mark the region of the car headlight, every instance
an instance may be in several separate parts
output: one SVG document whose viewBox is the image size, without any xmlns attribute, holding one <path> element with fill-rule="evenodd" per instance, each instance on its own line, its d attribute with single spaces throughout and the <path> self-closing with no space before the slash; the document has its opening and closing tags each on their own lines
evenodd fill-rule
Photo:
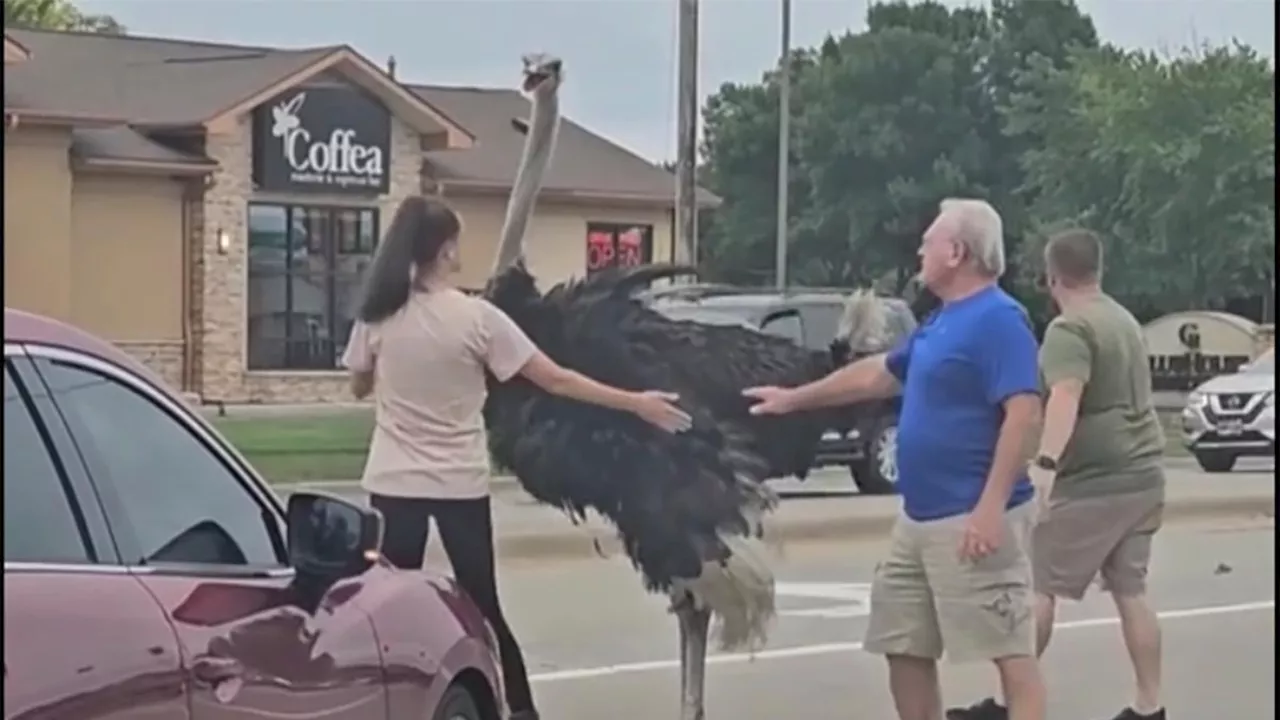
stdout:
<svg viewBox="0 0 1280 720">
<path fill-rule="evenodd" d="M 1204 408 L 1208 403 L 1208 395 L 1201 392 L 1191 392 L 1188 397 L 1188 406 L 1194 408 Z"/>
</svg>

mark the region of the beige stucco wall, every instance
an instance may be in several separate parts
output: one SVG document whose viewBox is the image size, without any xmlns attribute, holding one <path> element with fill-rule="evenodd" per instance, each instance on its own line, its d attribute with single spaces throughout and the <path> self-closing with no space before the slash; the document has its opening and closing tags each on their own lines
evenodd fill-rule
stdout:
<svg viewBox="0 0 1280 720">
<path fill-rule="evenodd" d="M 194 252 L 197 295 L 196 304 L 201 346 L 198 356 L 199 392 L 206 401 L 245 402 L 312 402 L 350 399 L 345 373 L 338 371 L 247 371 L 247 204 L 251 199 L 331 205 L 367 206 L 364 202 L 345 196 L 328 196 L 310 193 L 304 196 L 254 195 L 252 184 L 252 116 L 246 113 L 231 132 L 208 135 L 205 154 L 220 164 L 212 186 L 206 190 Z M 384 228 L 401 199 L 420 190 L 421 153 L 418 134 L 396 118 L 392 118 L 389 192 L 377 199 Z M 224 255 L 217 249 L 217 235 L 222 230 L 230 236 L 230 246 Z"/>
<path fill-rule="evenodd" d="M 586 227 L 591 222 L 653 225 L 653 261 L 664 261 L 670 258 L 671 238 L 670 212 L 662 209 L 600 206 L 577 206 L 543 202 L 538 204 L 527 233 L 528 263 L 544 289 L 570 278 L 583 276 L 586 265 Z M 465 287 L 478 288 L 483 286 L 492 267 L 505 210 L 506 197 L 470 196 L 450 192 L 445 198 L 464 218 L 464 230 L 460 245 L 463 269 L 459 284 Z"/>
<path fill-rule="evenodd" d="M 93 173 L 81 170 L 75 174 L 72 193 L 71 318 L 74 323 L 121 346 L 147 364 L 175 388 L 182 389 L 184 352 L 183 321 L 185 282 L 183 244 L 184 184 L 167 177 Z"/>
<path fill-rule="evenodd" d="M 18 126 L 5 132 L 4 163 L 4 305 L 65 320 L 72 320 L 71 272 L 72 234 L 72 173 L 69 163 L 70 130 Z"/>
</svg>

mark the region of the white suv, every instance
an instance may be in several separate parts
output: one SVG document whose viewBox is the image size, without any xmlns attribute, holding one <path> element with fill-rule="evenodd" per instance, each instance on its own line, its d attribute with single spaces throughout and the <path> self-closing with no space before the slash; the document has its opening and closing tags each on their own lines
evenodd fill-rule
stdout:
<svg viewBox="0 0 1280 720">
<path fill-rule="evenodd" d="M 1210 472 L 1229 472 L 1241 456 L 1275 456 L 1275 354 L 1273 348 L 1235 373 L 1216 377 L 1204 383 L 1191 392 L 1182 414 L 1183 440 L 1204 470 Z"/>
</svg>

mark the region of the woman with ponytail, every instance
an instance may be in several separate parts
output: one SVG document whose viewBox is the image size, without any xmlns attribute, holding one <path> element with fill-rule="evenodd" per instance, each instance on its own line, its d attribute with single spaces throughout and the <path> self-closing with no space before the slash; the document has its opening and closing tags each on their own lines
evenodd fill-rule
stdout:
<svg viewBox="0 0 1280 720">
<path fill-rule="evenodd" d="M 497 593 L 489 488 L 489 457 L 481 412 L 486 398 L 486 370 L 503 382 L 519 374 L 550 393 L 631 413 L 671 433 L 689 428 L 690 417 L 675 406 L 669 393 L 626 391 L 604 385 L 554 363 L 535 346 L 510 318 L 484 299 L 466 295 L 454 287 L 451 280 L 459 269 L 460 218 L 439 199 L 415 196 L 401 203 L 368 269 L 354 327 L 342 361 L 351 373 L 352 392 L 358 399 L 373 395 L 377 419 L 361 484 L 385 519 L 383 555 L 397 567 L 416 569 L 423 566 L 430 519 L 434 517 L 457 580 L 491 622 L 498 639 L 511 720 L 537 720 L 522 653 L 503 616 Z"/>
</svg>

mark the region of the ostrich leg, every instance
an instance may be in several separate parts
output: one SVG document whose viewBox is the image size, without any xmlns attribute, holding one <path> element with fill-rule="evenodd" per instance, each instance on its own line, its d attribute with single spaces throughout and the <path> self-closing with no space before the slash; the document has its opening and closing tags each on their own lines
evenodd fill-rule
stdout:
<svg viewBox="0 0 1280 720">
<path fill-rule="evenodd" d="M 678 599 L 675 610 L 679 623 L 681 651 L 681 720 L 705 720 L 705 675 L 711 614 L 710 610 L 699 609 L 691 595 Z"/>
</svg>

